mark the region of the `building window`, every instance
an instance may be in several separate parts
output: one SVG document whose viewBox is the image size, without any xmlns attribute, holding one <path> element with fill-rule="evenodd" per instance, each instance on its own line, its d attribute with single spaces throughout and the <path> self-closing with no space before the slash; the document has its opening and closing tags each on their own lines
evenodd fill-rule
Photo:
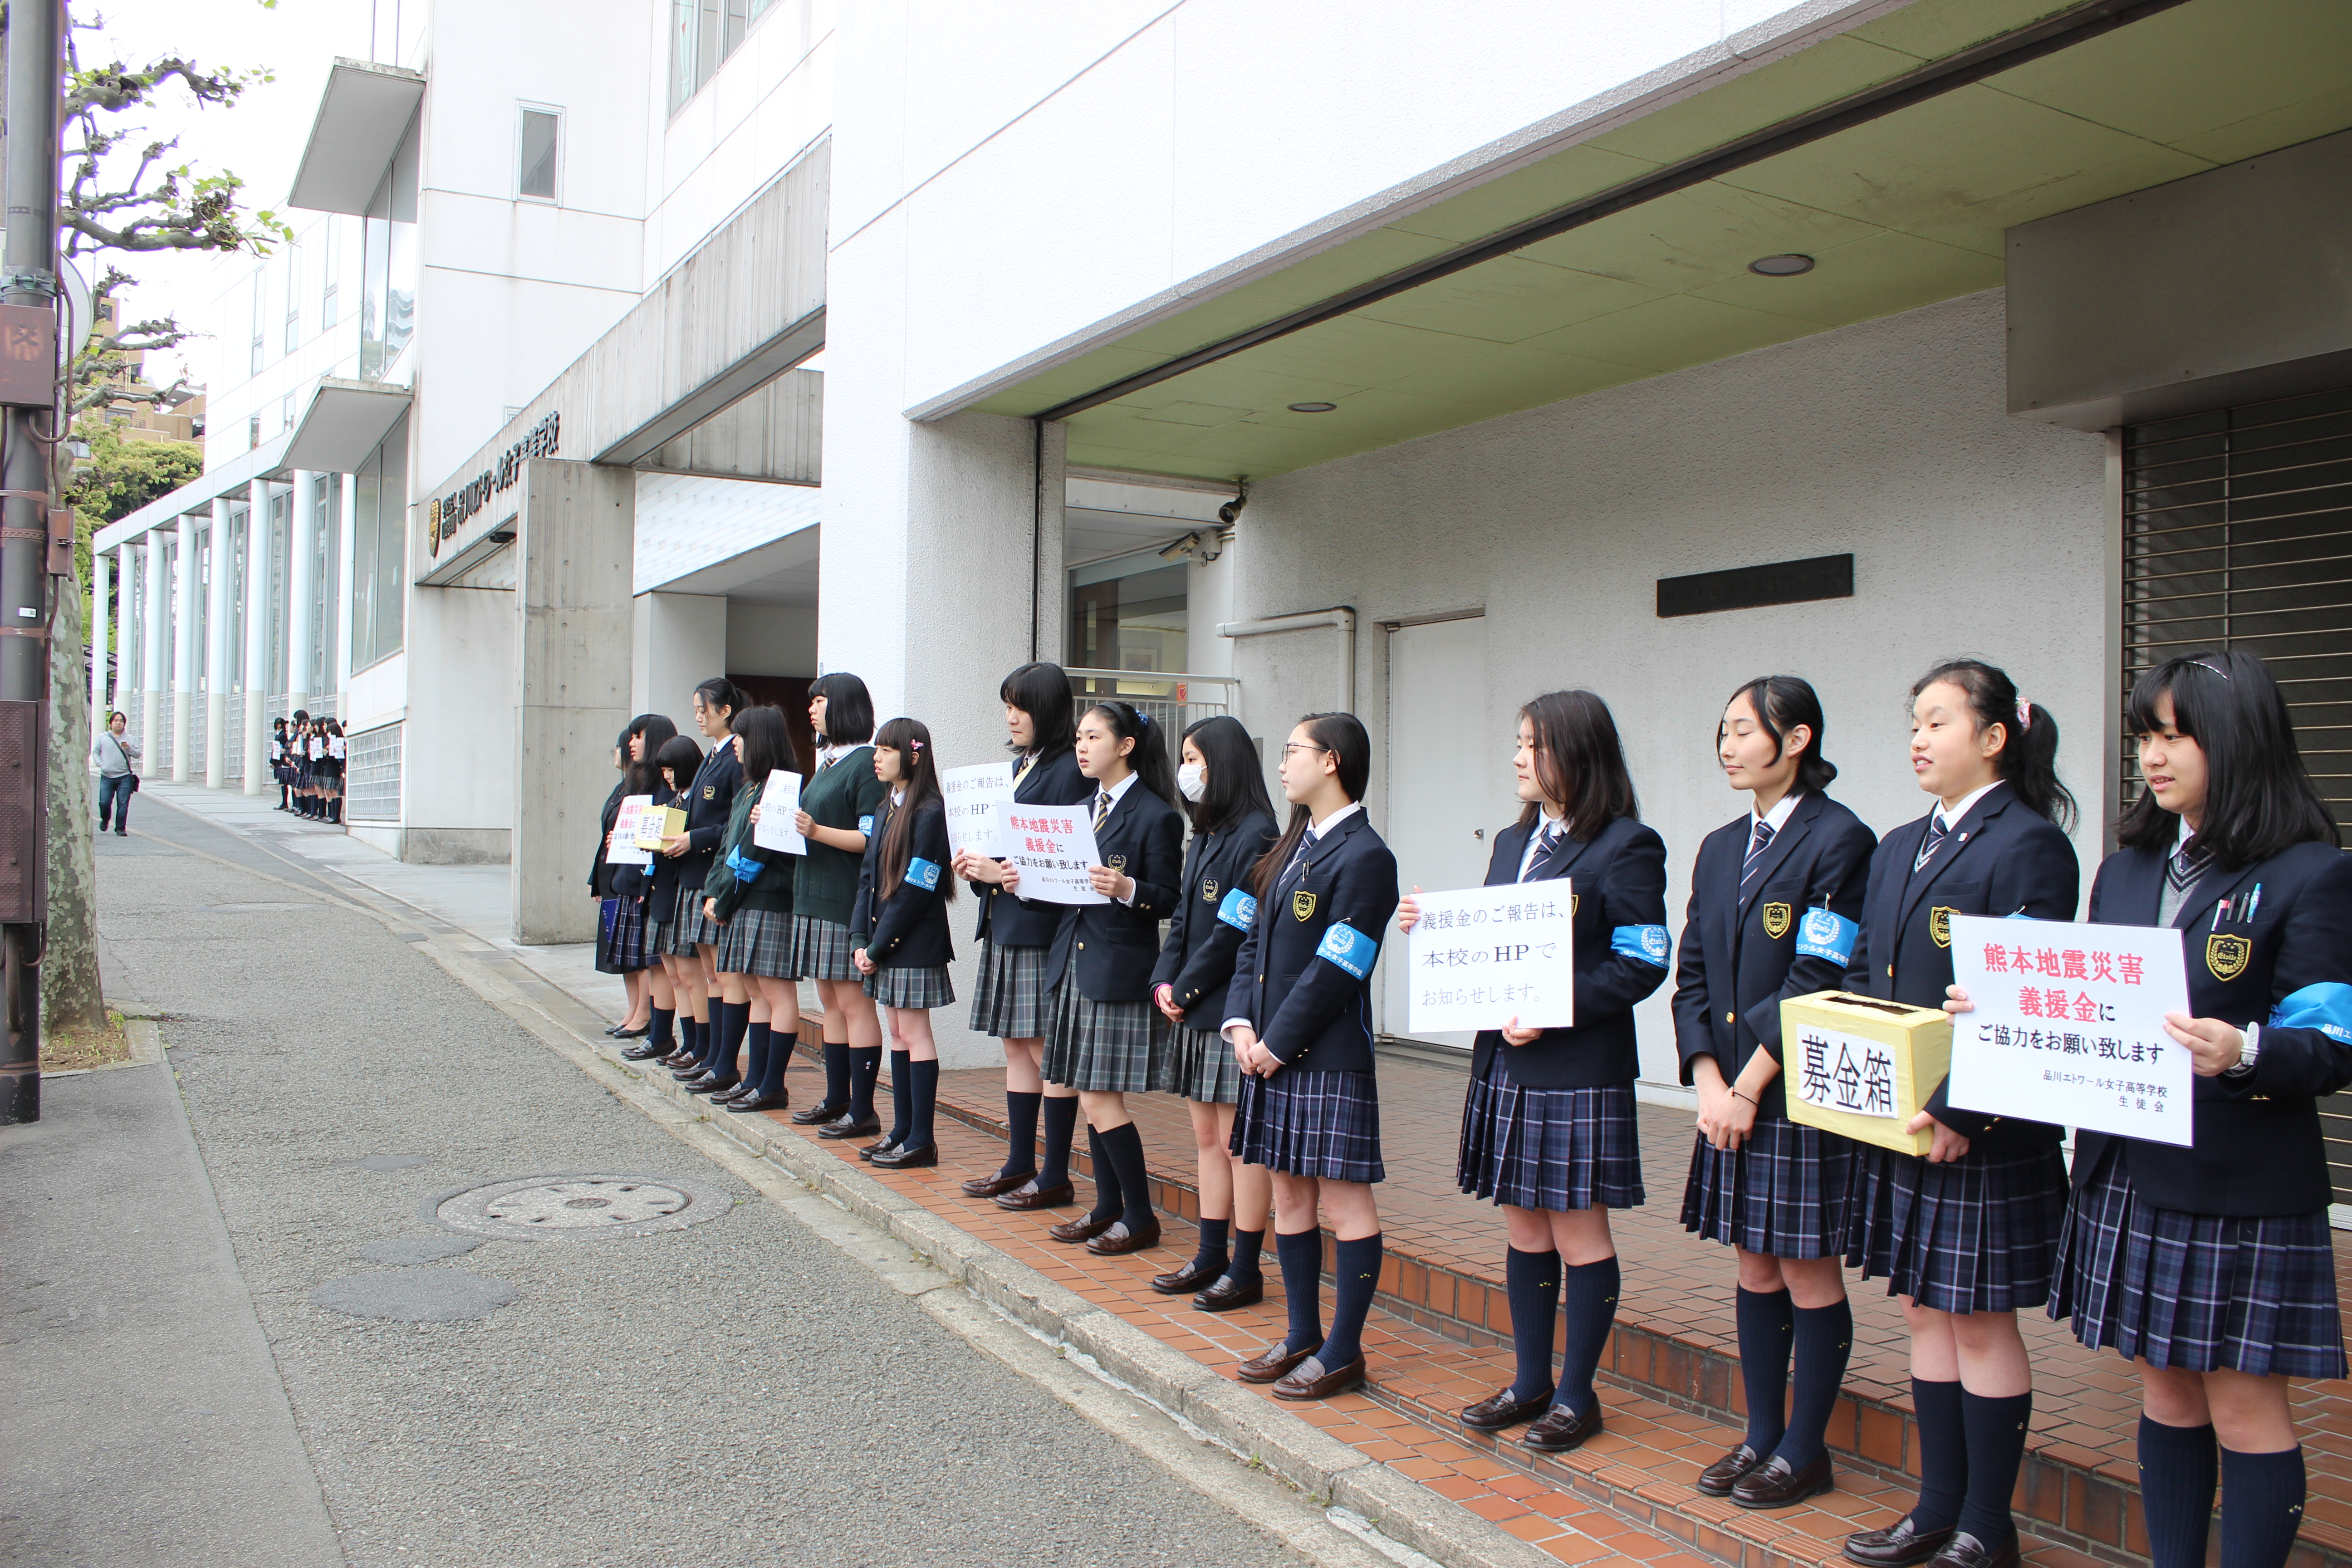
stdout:
<svg viewBox="0 0 2352 1568">
<path fill-rule="evenodd" d="M 330 216 L 320 227 L 322 283 L 320 328 L 322 331 L 336 325 L 339 319 L 338 289 L 341 263 L 339 223 L 335 217 Z"/>
<path fill-rule="evenodd" d="M 261 415 L 257 411 L 248 417 L 248 451 L 257 448 L 260 441 L 261 423 Z"/>
<path fill-rule="evenodd" d="M 1184 670 L 1188 632 L 1187 563 L 1168 564 L 1151 551 L 1116 557 L 1070 570 L 1068 656 L 1072 668 L 1143 672 Z"/>
<path fill-rule="evenodd" d="M 559 110 L 526 107 L 520 110 L 520 121 L 517 193 L 520 199 L 557 202 L 562 117 Z"/>
<path fill-rule="evenodd" d="M 257 268 L 254 273 L 253 287 L 249 374 L 257 374 L 263 369 L 265 358 L 266 270 Z"/>
<path fill-rule="evenodd" d="M 296 394 L 289 392 L 281 398 L 281 431 L 292 431 L 295 421 Z"/>
<path fill-rule="evenodd" d="M 372 200 L 363 221 L 361 379 L 379 380 L 388 374 L 414 334 L 417 265 L 416 207 L 418 161 L 416 125 L 413 121 L 385 176 Z"/>
<path fill-rule="evenodd" d="M 289 353 L 296 350 L 299 342 L 300 260 L 299 242 L 289 241 L 285 253 L 287 279 L 286 310 L 282 352 Z"/>
<path fill-rule="evenodd" d="M 771 8 L 773 0 L 671 0 L 669 110 L 674 114 L 709 79 L 723 60 L 741 44 L 754 23 Z"/>
<path fill-rule="evenodd" d="M 370 823 L 396 824 L 400 819 L 402 783 L 403 725 L 396 723 L 349 736 L 347 745 L 345 816 L 348 820 Z"/>
<path fill-rule="evenodd" d="M 398 651 L 403 645 L 408 422 L 404 415 L 382 445 L 362 462 L 356 473 L 351 585 L 352 668 L 363 668 Z"/>
</svg>

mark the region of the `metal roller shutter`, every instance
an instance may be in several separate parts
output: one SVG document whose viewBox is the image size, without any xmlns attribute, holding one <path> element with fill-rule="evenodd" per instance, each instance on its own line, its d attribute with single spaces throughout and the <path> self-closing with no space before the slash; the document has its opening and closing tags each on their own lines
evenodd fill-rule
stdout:
<svg viewBox="0 0 2352 1568">
<path fill-rule="evenodd" d="M 2268 661 L 2288 698 L 2303 757 L 2340 824 L 2352 828 L 2352 389 L 2242 406 L 2126 429 L 2123 559 L 2125 682 L 2179 652 L 2219 647 L 2247 648 Z M 2352 1205 L 2352 1103 L 2322 1100 L 2337 1205 Z M 2126 804 L 2140 791 L 2135 750 L 2126 745 L 2122 792 Z"/>
</svg>

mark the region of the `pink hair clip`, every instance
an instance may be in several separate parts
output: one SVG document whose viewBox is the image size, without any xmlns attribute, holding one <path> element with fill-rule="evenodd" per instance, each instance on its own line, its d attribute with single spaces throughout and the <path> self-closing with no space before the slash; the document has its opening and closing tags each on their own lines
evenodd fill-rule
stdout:
<svg viewBox="0 0 2352 1568">
<path fill-rule="evenodd" d="M 2021 729 L 2030 729 L 2032 703 L 2021 700 L 2017 706 L 2017 716 Z"/>
</svg>

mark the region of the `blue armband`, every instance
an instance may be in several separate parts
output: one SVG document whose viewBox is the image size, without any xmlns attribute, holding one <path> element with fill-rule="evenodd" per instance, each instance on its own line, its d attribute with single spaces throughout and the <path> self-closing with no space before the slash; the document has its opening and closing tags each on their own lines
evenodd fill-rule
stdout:
<svg viewBox="0 0 2352 1568">
<path fill-rule="evenodd" d="M 1246 933 L 1254 924 L 1257 908 L 1256 899 L 1241 889 L 1229 890 L 1217 910 L 1217 920 Z"/>
<path fill-rule="evenodd" d="M 857 832 L 862 836 L 870 837 L 874 830 L 875 818 L 871 814 L 858 817 Z"/>
<path fill-rule="evenodd" d="M 1327 961 L 1360 981 L 1369 974 L 1378 957 L 1378 942 L 1344 923 L 1336 922 L 1327 929 L 1316 951 L 1316 956 Z"/>
<path fill-rule="evenodd" d="M 726 863 L 739 883 L 749 884 L 756 881 L 765 868 L 764 864 L 746 858 L 740 847 L 730 852 Z"/>
<path fill-rule="evenodd" d="M 1611 942 L 1611 950 L 1660 968 L 1667 967 L 1671 952 L 1671 941 L 1666 928 L 1662 925 L 1614 927 Z"/>
<path fill-rule="evenodd" d="M 1808 910 L 1800 922 L 1795 951 L 1799 956 L 1830 960 L 1842 967 L 1849 964 L 1859 931 L 1858 924 L 1825 908 Z"/>
<path fill-rule="evenodd" d="M 918 857 L 909 859 L 903 879 L 906 882 L 928 890 L 937 890 L 941 875 L 941 867 L 938 864 Z"/>
<path fill-rule="evenodd" d="M 2352 985 L 2337 983 L 2321 983 L 2301 988 L 2276 1004 L 2265 1027 L 2314 1028 L 2339 1043 L 2352 1044 Z"/>
</svg>

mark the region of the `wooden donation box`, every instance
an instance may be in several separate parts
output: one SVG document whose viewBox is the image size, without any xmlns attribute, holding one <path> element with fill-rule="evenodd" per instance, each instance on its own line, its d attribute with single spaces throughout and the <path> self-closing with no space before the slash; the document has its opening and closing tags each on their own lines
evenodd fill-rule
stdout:
<svg viewBox="0 0 2352 1568">
<path fill-rule="evenodd" d="M 1782 1079 L 1790 1119 L 1861 1142 L 1922 1155 L 1933 1145 L 1934 1129 L 1915 1135 L 1905 1130 L 1949 1070 L 1952 1047 L 1951 1019 L 1939 1009 L 1923 1008 L 1834 991 L 1826 991 L 1781 1002 Z"/>
</svg>

